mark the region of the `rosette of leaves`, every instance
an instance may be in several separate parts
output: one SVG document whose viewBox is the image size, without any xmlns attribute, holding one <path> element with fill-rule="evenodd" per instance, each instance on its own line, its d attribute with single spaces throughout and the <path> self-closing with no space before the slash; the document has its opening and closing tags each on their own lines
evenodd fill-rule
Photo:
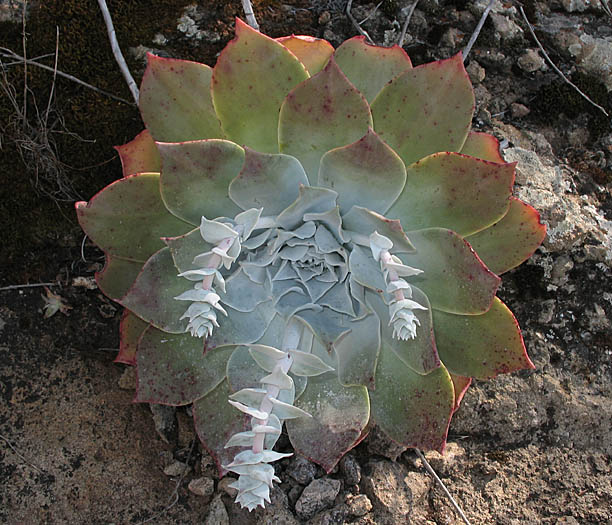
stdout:
<svg viewBox="0 0 612 525">
<path fill-rule="evenodd" d="M 121 347 L 117 361 L 137 366 L 137 401 L 173 405 L 192 404 L 197 434 L 223 471 L 238 472 L 239 503 L 251 509 L 267 500 L 275 475 L 270 462 L 284 456 L 271 450 L 284 423 L 294 449 L 329 470 L 376 425 L 393 440 L 410 447 L 443 451 L 450 419 L 471 381 L 532 367 L 513 313 L 496 297 L 501 274 L 527 260 L 546 235 L 536 210 L 512 196 L 514 165 L 505 163 L 493 136 L 470 131 L 475 97 L 460 56 L 414 67 L 401 47 L 371 47 L 359 36 L 334 49 L 327 41 L 306 37 L 267 38 L 237 19 L 235 39 L 222 51 L 214 68 L 199 63 L 151 56 L 141 86 L 140 107 L 146 130 L 118 149 L 125 176 L 76 208 L 84 232 L 106 253 L 106 266 L 96 277 L 100 290 L 126 308 L 121 324 Z"/>
</svg>

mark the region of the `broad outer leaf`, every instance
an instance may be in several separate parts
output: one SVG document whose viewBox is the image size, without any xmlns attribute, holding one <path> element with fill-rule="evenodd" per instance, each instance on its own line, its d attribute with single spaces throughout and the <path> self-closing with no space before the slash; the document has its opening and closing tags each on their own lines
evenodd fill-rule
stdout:
<svg viewBox="0 0 612 525">
<path fill-rule="evenodd" d="M 470 131 L 461 150 L 462 154 L 471 156 L 497 163 L 504 163 L 505 161 L 500 153 L 500 145 L 498 140 L 493 136 L 489 134 L 480 132 Z"/>
<path fill-rule="evenodd" d="M 144 123 L 156 141 L 169 142 L 177 142 L 200 139 L 223 138 L 223 133 L 212 103 L 210 91 L 212 70 L 209 66 L 192 61 L 164 58 L 148 53 L 148 66 L 145 71 L 140 89 L 139 106 Z"/>
<path fill-rule="evenodd" d="M 325 40 L 309 36 L 295 35 L 277 38 L 276 40 L 289 49 L 302 63 L 311 76 L 322 70 L 334 52 L 333 46 Z"/>
<path fill-rule="evenodd" d="M 187 319 L 179 320 L 190 304 L 188 301 L 179 301 L 174 298 L 193 286 L 191 282 L 183 278 L 177 277 L 177 272 L 168 248 L 163 248 L 157 252 L 147 261 L 135 282 L 129 291 L 119 302 L 142 319 L 150 323 L 155 327 L 168 333 L 183 333 L 187 325 Z"/>
<path fill-rule="evenodd" d="M 120 326 L 120 347 L 119 352 L 114 362 L 132 365 L 136 365 L 136 356 L 139 340 L 144 331 L 150 326 L 145 322 L 128 310 L 124 309 L 121 319 Z"/>
<path fill-rule="evenodd" d="M 389 306 L 382 301 L 381 295 L 370 291 L 366 291 L 366 301 L 370 307 L 374 309 L 380 320 L 381 336 L 381 345 L 393 351 L 401 360 L 407 366 L 413 371 L 424 376 L 440 366 L 440 359 L 438 355 L 434 334 L 431 307 L 427 298 L 419 288 L 413 286 L 411 299 L 428 309 L 424 310 L 416 309 L 413 312 L 420 324 L 416 327 L 416 335 L 415 339 L 402 340 L 393 336 L 393 328 L 389 324 Z"/>
<path fill-rule="evenodd" d="M 95 275 L 98 286 L 105 295 L 114 300 L 118 300 L 126 294 L 129 290 L 138 276 L 144 264 L 143 262 L 129 260 L 107 254 L 104 269 Z"/>
<path fill-rule="evenodd" d="M 161 160 L 154 141 L 149 131 L 146 129 L 140 133 L 131 141 L 123 145 L 115 146 L 115 148 L 119 154 L 122 164 L 123 176 L 146 172 L 161 172 Z"/>
<path fill-rule="evenodd" d="M 332 57 L 322 71 L 301 84 L 288 94 L 281 108 L 279 124 L 279 141 L 280 151 L 294 156 L 300 160 L 312 185 L 317 181 L 320 161 L 323 154 L 330 150 L 356 141 L 365 135 L 373 123 L 367 102 L 341 71 Z"/>
<path fill-rule="evenodd" d="M 445 446 L 448 427 L 454 406 L 454 388 L 450 377 L 445 367 L 441 366 L 427 375 L 418 374 L 405 365 L 383 341 L 376 374 L 376 389 L 369 392 L 371 405 L 372 420 L 393 440 L 405 446 L 442 452 Z"/>
<path fill-rule="evenodd" d="M 190 270 L 202 267 L 192 263 L 196 256 L 212 250 L 213 246 L 205 241 L 202 237 L 199 227 L 181 236 L 165 238 L 163 240 L 169 248 L 175 265 L 177 270 L 177 274 Z"/>
<path fill-rule="evenodd" d="M 196 431 L 204 447 L 212 456 L 215 461 L 220 475 L 224 475 L 226 471 L 222 468 L 223 464 L 227 465 L 232 462 L 235 455 L 243 450 L 243 447 L 232 447 L 225 449 L 224 446 L 235 433 L 250 430 L 249 418 L 227 402 L 231 392 L 225 379 L 213 390 L 203 397 L 195 401 L 193 405 L 194 422 Z"/>
<path fill-rule="evenodd" d="M 209 219 L 220 217 L 233 217 L 241 211 L 228 196 L 228 186 L 241 170 L 244 159 L 244 149 L 230 141 L 213 139 L 178 143 L 157 143 L 162 158 L 161 195 L 168 209 L 176 216 L 194 225 L 199 225 L 203 215 Z"/>
<path fill-rule="evenodd" d="M 432 228 L 411 232 L 407 235 L 418 251 L 414 254 L 402 254 L 401 258 L 407 265 L 424 270 L 424 273 L 409 278 L 410 283 L 419 287 L 427 296 L 433 308 L 451 313 L 462 314 L 480 314 L 486 312 L 492 303 L 501 279 L 490 271 L 477 256 L 468 243 L 450 229 Z"/>
<path fill-rule="evenodd" d="M 235 348 L 232 346 L 220 347 L 205 353 L 203 340 L 187 334 L 169 334 L 149 326 L 140 340 L 137 356 L 138 363 L 137 367 L 138 383 L 136 401 L 178 406 L 188 404 L 204 396 L 220 384 L 225 378 L 227 360 Z"/>
<path fill-rule="evenodd" d="M 352 321 L 350 330 L 333 343 L 338 363 L 338 379 L 343 386 L 358 385 L 366 386 L 370 389 L 375 389 L 375 373 L 380 347 L 380 321 L 376 315 L 369 315 L 361 319 Z"/>
<path fill-rule="evenodd" d="M 515 197 L 511 197 L 509 211 L 500 221 L 488 228 L 465 238 L 493 273 L 501 274 L 519 265 L 531 256 L 544 239 L 546 235 L 546 226 L 540 222 L 540 215 L 534 208 Z"/>
<path fill-rule="evenodd" d="M 369 129 L 366 135 L 356 142 L 330 151 L 322 156 L 318 178 L 318 185 L 332 189 L 338 192 L 338 202 L 342 214 L 348 212 L 353 205 L 361 206 L 382 214 L 386 212 L 399 196 L 406 182 L 406 169 L 400 157 L 379 138 L 373 130 Z"/>
<path fill-rule="evenodd" d="M 348 78 L 370 103 L 387 83 L 401 73 L 412 68 L 411 62 L 405 51 L 397 45 L 390 47 L 375 46 L 365 43 L 365 36 L 357 36 L 343 42 L 335 52 L 334 57 L 338 65 Z"/>
<path fill-rule="evenodd" d="M 434 325 L 436 340 L 441 359 L 450 372 L 455 374 L 480 379 L 490 379 L 502 373 L 507 373 L 522 369 L 531 369 L 535 368 L 527 355 L 518 324 L 512 312 L 496 297 L 491 307 L 485 314 L 463 316 L 434 311 Z"/>
<path fill-rule="evenodd" d="M 372 111 L 375 132 L 401 156 L 407 166 L 420 159 L 435 152 L 446 151 L 460 151 L 467 136 L 471 123 L 474 106 L 474 95 L 468 75 L 463 66 L 461 53 L 449 59 L 425 64 L 404 72 L 382 89 L 372 104 Z"/>
<path fill-rule="evenodd" d="M 278 138 L 277 134 L 279 109 L 287 93 L 302 81 L 308 78 L 308 73 L 296 56 L 280 43 L 256 31 L 240 20 L 236 18 L 236 37 L 221 52 L 213 72 L 212 93 L 215 108 L 227 137 L 239 144 L 248 146 L 261 152 L 278 153 Z"/>
<path fill-rule="evenodd" d="M 455 397 L 454 412 L 457 411 L 464 396 L 466 392 L 472 381 L 472 378 L 456 375 L 449 372 L 454 387 Z"/>
<path fill-rule="evenodd" d="M 498 164 L 455 153 L 441 152 L 429 156 L 407 167 L 407 180 L 403 191 L 396 203 L 389 211 L 388 216 L 399 218 L 406 231 L 426 228 L 439 227 L 451 229 L 461 235 L 468 235 L 486 228 L 502 218 L 507 212 L 514 179 L 515 164 Z"/>
<path fill-rule="evenodd" d="M 229 185 L 229 195 L 233 202 L 245 210 L 252 208 L 263 208 L 262 215 L 277 215 L 297 199 L 300 185 L 308 185 L 308 179 L 301 164 L 296 158 L 282 154 L 269 154 L 259 153 L 249 148 L 245 148 L 245 157 L 244 164 L 240 173 Z"/>
<path fill-rule="evenodd" d="M 344 454 L 358 443 L 362 432 L 366 426 L 369 419 L 369 402 L 366 388 L 361 386 L 344 387 L 340 384 L 336 373 L 332 372 L 309 378 L 306 389 L 295 405 L 309 413 L 312 417 L 302 417 L 286 421 L 286 425 L 290 440 L 296 451 L 323 467 L 327 472 L 331 471 Z M 316 343 L 312 352 L 332 367 L 334 364 L 327 352 L 320 344 Z"/>
<path fill-rule="evenodd" d="M 94 243 L 108 254 L 135 261 L 144 262 L 154 253 L 164 246 L 161 236 L 178 236 L 191 229 L 188 225 L 168 212 L 162 201 L 159 191 L 159 173 L 143 173 L 120 179 L 106 187 L 94 196 L 88 203 L 76 202 L 76 211 L 80 225 Z"/>
</svg>

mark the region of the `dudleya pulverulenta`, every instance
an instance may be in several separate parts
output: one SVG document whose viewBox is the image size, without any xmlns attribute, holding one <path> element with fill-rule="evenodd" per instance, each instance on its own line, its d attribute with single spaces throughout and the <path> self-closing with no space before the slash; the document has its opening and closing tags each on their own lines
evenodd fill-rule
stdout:
<svg viewBox="0 0 612 525">
<path fill-rule="evenodd" d="M 137 401 L 173 405 L 192 404 L 197 434 L 223 471 L 237 473 L 238 502 L 251 510 L 267 501 L 275 477 L 272 462 L 287 455 L 272 450 L 284 424 L 294 449 L 329 470 L 377 424 L 392 440 L 411 447 L 443 451 L 450 419 L 471 381 L 531 367 L 515 317 L 495 295 L 500 282 L 498 275 L 522 263 L 546 235 L 536 210 L 512 196 L 514 165 L 505 163 L 492 136 L 470 131 L 475 98 L 460 55 L 414 68 L 403 49 L 368 46 L 362 37 L 351 38 L 336 49 L 324 40 L 293 36 L 272 40 L 237 20 L 235 39 L 222 51 L 215 67 L 151 55 L 141 88 L 140 109 L 147 129 L 119 150 L 125 175 L 88 201 L 76 203 L 79 220 L 86 233 L 106 254 L 106 266 L 97 276 L 99 289 L 126 308 L 121 324 L 121 348 L 117 361 L 137 366 Z"/>
</svg>

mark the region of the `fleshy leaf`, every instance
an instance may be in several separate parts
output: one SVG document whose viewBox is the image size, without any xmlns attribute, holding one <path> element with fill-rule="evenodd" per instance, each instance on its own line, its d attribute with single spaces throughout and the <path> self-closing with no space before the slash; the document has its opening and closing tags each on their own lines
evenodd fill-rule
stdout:
<svg viewBox="0 0 612 525">
<path fill-rule="evenodd" d="M 227 400 L 231 393 L 227 381 L 222 381 L 216 388 L 203 397 L 195 401 L 193 405 L 193 412 L 196 431 L 205 448 L 213 457 L 221 476 L 226 472 L 221 465 L 226 465 L 232 462 L 236 454 L 243 450 L 241 447 L 231 447 L 225 448 L 225 445 L 234 434 L 250 429 L 249 418 L 229 404 Z"/>
<path fill-rule="evenodd" d="M 169 142 L 177 142 L 200 139 L 223 138 L 223 133 L 218 119 L 213 107 L 210 91 L 212 69 L 206 65 L 191 61 L 160 57 L 149 53 L 147 67 L 145 71 L 140 89 L 139 106 L 144 123 L 156 141 Z"/>
<path fill-rule="evenodd" d="M 166 247 L 155 253 L 146 263 L 130 290 L 119 302 L 138 316 L 164 332 L 175 333 L 183 333 L 187 325 L 187 320 L 179 320 L 189 304 L 173 299 L 189 288 L 189 281 L 178 277 L 169 249 Z"/>
<path fill-rule="evenodd" d="M 544 239 L 546 235 L 546 226 L 540 222 L 539 213 L 531 206 L 514 197 L 511 197 L 509 210 L 502 219 L 490 227 L 466 238 L 472 247 L 491 270 L 497 274 L 501 274 L 521 264 L 534 252 Z"/>
<path fill-rule="evenodd" d="M 462 314 L 478 314 L 486 312 L 491 305 L 501 279 L 490 271 L 477 256 L 468 243 L 450 229 L 430 228 L 409 233 L 409 238 L 418 251 L 414 254 L 402 254 L 400 258 L 408 265 L 417 268 L 424 269 L 423 273 L 410 278 L 410 283 L 419 287 L 427 296 L 433 308 L 451 313 Z"/>
<path fill-rule="evenodd" d="M 203 339 L 193 337 L 189 334 L 168 334 L 150 326 L 142 336 L 138 348 L 138 385 L 136 401 L 172 405 L 186 405 L 209 393 L 225 379 L 226 363 L 235 347 L 226 346 L 204 353 Z"/>
<path fill-rule="evenodd" d="M 432 153 L 443 151 L 460 151 L 466 139 L 471 123 L 474 107 L 474 94 L 468 75 L 464 68 L 461 53 L 449 59 L 425 64 L 402 73 L 383 88 L 372 103 L 372 111 L 375 132 L 400 155 L 407 166 Z"/>
<path fill-rule="evenodd" d="M 460 376 L 449 372 L 453 384 L 455 395 L 454 412 L 458 409 L 463 398 L 468 388 L 472 382 L 472 378 L 468 377 Z"/>
<path fill-rule="evenodd" d="M 340 70 L 332 57 L 322 71 L 301 84 L 288 94 L 281 108 L 278 131 L 280 151 L 295 156 L 302 164 L 312 185 L 317 181 L 320 161 L 323 154 L 330 150 L 356 141 L 365 135 L 373 123 L 368 105 L 363 97 Z"/>
<path fill-rule="evenodd" d="M 502 218 L 507 213 L 514 177 L 514 164 L 498 164 L 455 153 L 441 152 L 429 156 L 407 167 L 407 179 L 405 188 L 399 198 L 389 211 L 387 215 L 400 219 L 402 225 L 407 231 L 435 227 L 448 228 L 464 236 L 484 229 Z"/>
<path fill-rule="evenodd" d="M 498 139 L 489 134 L 480 132 L 470 131 L 462 148 L 460 153 L 485 160 L 498 163 L 504 163 L 505 161 L 500 152 L 500 145 Z"/>
<path fill-rule="evenodd" d="M 416 338 L 403 340 L 393 337 L 393 328 L 390 324 L 389 306 L 384 303 L 380 295 L 369 291 L 366 292 L 366 301 L 379 317 L 381 334 L 381 345 L 393 351 L 401 360 L 407 366 L 413 371 L 422 375 L 426 375 L 440 366 L 440 362 L 434 338 L 432 315 L 430 304 L 424 293 L 415 286 L 411 286 L 411 299 L 426 309 L 414 309 L 413 313 L 419 322 L 416 328 Z"/>
<path fill-rule="evenodd" d="M 402 191 L 406 182 L 406 169 L 400 157 L 379 138 L 373 130 L 369 129 L 366 135 L 356 142 L 330 151 L 322 156 L 318 178 L 318 185 L 332 189 L 338 192 L 338 203 L 342 214 L 348 212 L 354 204 L 383 214 L 390 208 Z"/>
<path fill-rule="evenodd" d="M 105 295 L 114 300 L 118 300 L 127 293 L 135 281 L 143 267 L 144 263 L 121 258 L 107 254 L 104 267 L 102 271 L 95 273 L 96 281 L 99 288 Z"/>
<path fill-rule="evenodd" d="M 218 290 L 222 303 L 226 304 L 236 310 L 243 312 L 251 312 L 260 304 L 264 302 L 269 301 L 272 297 L 264 285 L 256 283 L 248 278 L 242 270 L 238 270 L 229 277 L 226 282 L 226 292 Z"/>
<path fill-rule="evenodd" d="M 141 132 L 131 141 L 125 144 L 114 147 L 120 157 L 122 165 L 123 176 L 146 172 L 161 172 L 161 159 L 154 141 L 149 131 L 146 129 Z"/>
<path fill-rule="evenodd" d="M 276 222 L 278 225 L 286 229 L 294 229 L 304 221 L 304 215 L 308 213 L 325 213 L 336 206 L 336 201 L 338 196 L 337 192 L 325 188 L 304 186 L 299 186 L 299 197 L 277 217 Z"/>
<path fill-rule="evenodd" d="M 245 155 L 244 164 L 240 173 L 229 185 L 229 195 L 233 202 L 245 210 L 252 208 L 263 208 L 263 215 L 277 215 L 297 199 L 300 185 L 308 185 L 308 180 L 303 168 L 297 159 L 288 155 L 259 153 L 249 148 L 245 148 Z"/>
<path fill-rule="evenodd" d="M 190 229 L 188 225 L 168 212 L 162 201 L 159 191 L 159 173 L 142 173 L 117 180 L 96 194 L 88 203 L 76 202 L 77 217 L 81 226 L 94 243 L 108 254 L 136 261 L 145 262 L 151 255 L 164 246 L 161 236 L 179 236 Z"/>
<path fill-rule="evenodd" d="M 291 349 L 290 354 L 293 359 L 293 362 L 291 368 L 292 373 L 298 376 L 311 377 L 317 376 L 326 372 L 332 371 L 335 369 L 323 362 L 320 358 L 313 354 Z"/>
<path fill-rule="evenodd" d="M 309 77 L 304 65 L 283 45 L 251 28 L 239 19 L 236 19 L 236 36 L 220 54 L 213 72 L 212 93 L 215 109 L 221 120 L 223 129 L 229 138 L 235 142 L 265 153 L 278 153 L 278 127 L 279 109 L 285 97 L 297 84 Z"/>
<path fill-rule="evenodd" d="M 149 324 L 143 321 L 130 311 L 125 309 L 122 315 L 120 325 L 120 347 L 119 352 L 114 362 L 132 365 L 136 365 L 136 356 L 139 340 L 144 331 L 148 328 Z"/>
<path fill-rule="evenodd" d="M 369 392 L 371 405 L 372 419 L 383 431 L 391 439 L 405 446 L 438 451 L 442 452 L 445 446 L 448 427 L 454 406 L 454 388 L 449 374 L 443 365 L 426 375 L 418 374 L 405 365 L 383 341 L 376 374 L 376 389 Z"/>
<path fill-rule="evenodd" d="M 280 43 L 291 51 L 302 63 L 311 76 L 322 70 L 334 52 L 334 48 L 330 43 L 323 39 L 316 38 L 309 36 L 294 35 L 290 36 L 277 38 L 276 41 Z"/>
<path fill-rule="evenodd" d="M 369 315 L 361 319 L 352 322 L 348 331 L 335 341 L 334 346 L 338 361 L 338 379 L 343 386 L 360 385 L 365 386 L 371 389 L 375 389 L 375 373 L 380 347 L 380 321 L 376 315 Z"/>
<path fill-rule="evenodd" d="M 464 316 L 434 311 L 434 323 L 436 340 L 441 358 L 448 370 L 455 374 L 480 379 L 490 379 L 501 373 L 508 373 L 523 369 L 532 369 L 534 366 L 527 355 L 518 324 L 511 311 L 496 297 L 491 307 L 485 314 Z"/>
<path fill-rule="evenodd" d="M 202 215 L 212 219 L 220 216 L 233 217 L 242 210 L 228 197 L 228 186 L 241 170 L 244 159 L 244 149 L 229 141 L 213 139 L 178 143 L 157 143 L 162 160 L 161 195 L 168 209 L 176 216 L 194 225 L 199 225 Z"/>
<path fill-rule="evenodd" d="M 203 239 L 199 228 L 196 228 L 191 231 L 181 236 L 164 238 L 164 241 L 170 250 L 177 272 L 183 272 L 201 267 L 192 263 L 196 256 L 211 250 L 213 245 L 206 243 Z"/>
<path fill-rule="evenodd" d="M 296 406 L 309 413 L 312 417 L 301 417 L 286 422 L 289 437 L 296 451 L 323 467 L 329 473 L 345 453 L 358 443 L 369 418 L 369 402 L 366 388 L 361 386 L 346 387 L 341 385 L 335 373 L 326 373 L 309 379 L 303 395 L 295 402 Z M 334 364 L 326 350 L 319 344 L 315 343 L 313 353 L 330 365 Z"/>
<path fill-rule="evenodd" d="M 370 103 L 387 83 L 401 73 L 412 68 L 410 59 L 404 50 L 397 45 L 390 47 L 380 47 L 367 44 L 364 36 L 356 36 L 342 43 L 335 52 L 334 57 L 338 65 L 348 78 Z"/>
<path fill-rule="evenodd" d="M 349 259 L 349 267 L 351 274 L 351 278 L 363 286 L 371 289 L 377 292 L 381 293 L 386 289 L 386 285 L 382 271 L 378 262 L 374 260 L 371 254 L 368 250 L 357 245 L 355 245 L 352 250 Z"/>
</svg>

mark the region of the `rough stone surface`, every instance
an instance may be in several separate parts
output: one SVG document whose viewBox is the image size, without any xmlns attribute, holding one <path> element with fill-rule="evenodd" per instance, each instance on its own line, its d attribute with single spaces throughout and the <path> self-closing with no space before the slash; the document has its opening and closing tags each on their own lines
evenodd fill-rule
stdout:
<svg viewBox="0 0 612 525">
<path fill-rule="evenodd" d="M 537 49 L 527 49 L 519 58 L 517 62 L 520 68 L 524 71 L 528 73 L 532 73 L 541 69 L 545 66 L 545 61 L 540 55 Z"/>
<path fill-rule="evenodd" d="M 220 497 L 216 497 L 211 503 L 203 525 L 229 525 L 230 523 L 229 517 L 225 506 L 223 502 Z"/>
<path fill-rule="evenodd" d="M 372 454 L 383 456 L 393 460 L 397 459 L 408 448 L 393 441 L 389 438 L 376 426 L 374 426 L 367 438 L 368 451 Z"/>
<path fill-rule="evenodd" d="M 295 455 L 291 458 L 287 470 L 288 475 L 292 477 L 296 481 L 302 485 L 307 485 L 314 480 L 317 474 L 317 466 L 302 456 Z"/>
<path fill-rule="evenodd" d="M 195 478 L 189 482 L 188 489 L 193 493 L 199 496 L 206 497 L 210 497 L 214 492 L 214 482 L 212 479 L 205 477 Z"/>
<path fill-rule="evenodd" d="M 348 454 L 342 458 L 340 462 L 340 471 L 344 477 L 345 483 L 349 486 L 354 485 L 358 485 L 361 480 L 361 468 L 358 462 L 352 454 Z"/>
<path fill-rule="evenodd" d="M 333 479 L 321 478 L 313 481 L 305 488 L 297 502 L 295 508 L 298 515 L 301 519 L 309 519 L 322 510 L 330 507 L 333 503 L 341 488 L 341 481 Z"/>
<path fill-rule="evenodd" d="M 149 405 L 152 414 L 156 432 L 166 443 L 170 443 L 176 435 L 177 428 L 175 416 L 176 408 L 171 406 L 153 404 Z"/>
<path fill-rule="evenodd" d="M 362 479 L 362 489 L 370 500 L 381 523 L 402 523 L 406 521 L 410 513 L 412 498 L 412 494 L 406 480 L 407 470 L 403 465 L 385 460 L 379 461 L 370 461 L 367 466 Z"/>
<path fill-rule="evenodd" d="M 369 499 L 365 494 L 361 494 L 357 495 L 348 495 L 345 502 L 348 508 L 349 514 L 356 517 L 361 517 L 363 516 L 372 510 L 372 504 Z"/>
</svg>

